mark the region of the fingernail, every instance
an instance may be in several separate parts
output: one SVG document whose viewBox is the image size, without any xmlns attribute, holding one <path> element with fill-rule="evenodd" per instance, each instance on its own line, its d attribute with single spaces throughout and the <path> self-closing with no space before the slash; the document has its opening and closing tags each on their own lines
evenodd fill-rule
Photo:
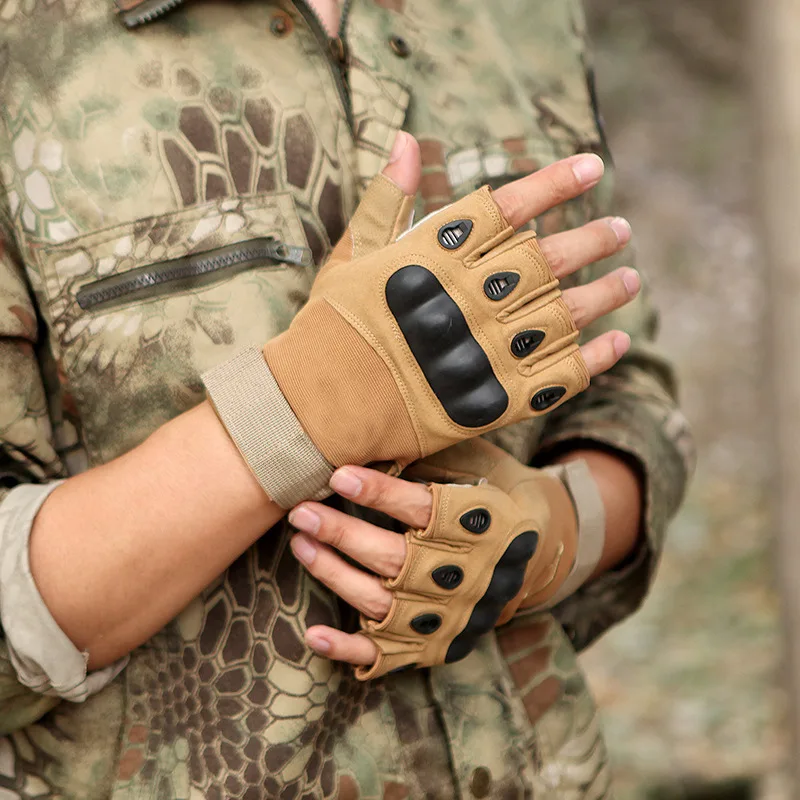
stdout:
<svg viewBox="0 0 800 800">
<path fill-rule="evenodd" d="M 339 494 L 346 497 L 357 497 L 360 493 L 363 487 L 362 481 L 352 472 L 345 467 L 336 471 L 331 478 L 329 484 L 332 489 Z"/>
<path fill-rule="evenodd" d="M 408 143 L 408 134 L 402 131 L 399 131 L 396 136 L 392 149 L 389 156 L 388 164 L 392 164 L 399 160 L 406 148 Z"/>
<path fill-rule="evenodd" d="M 617 357 L 620 358 L 626 354 L 630 348 L 631 344 L 631 336 L 624 332 L 619 332 L 614 339 L 614 349 Z"/>
<path fill-rule="evenodd" d="M 609 225 L 615 233 L 620 244 L 627 243 L 631 237 L 631 226 L 626 219 L 619 217 L 615 217 L 609 221 Z"/>
<path fill-rule="evenodd" d="M 604 174 L 604 164 L 601 158 L 593 154 L 584 156 L 572 164 L 572 168 L 575 175 L 579 182 L 587 188 L 589 188 L 597 184 Z"/>
<path fill-rule="evenodd" d="M 297 535 L 290 540 L 290 545 L 294 554 L 299 561 L 307 566 L 313 563 L 317 553 L 317 549 L 314 544 L 304 537 Z"/>
<path fill-rule="evenodd" d="M 288 516 L 289 522 L 298 529 L 307 533 L 316 534 L 320 527 L 321 521 L 319 516 L 308 508 L 303 505 L 292 510 Z"/>
<path fill-rule="evenodd" d="M 641 281 L 639 273 L 633 269 L 627 269 L 622 275 L 623 282 L 630 296 L 633 297 L 637 295 L 641 287 Z"/>
<path fill-rule="evenodd" d="M 316 652 L 323 654 L 327 654 L 331 648 L 330 642 L 326 639 L 316 634 L 306 633 L 306 643 Z"/>
</svg>

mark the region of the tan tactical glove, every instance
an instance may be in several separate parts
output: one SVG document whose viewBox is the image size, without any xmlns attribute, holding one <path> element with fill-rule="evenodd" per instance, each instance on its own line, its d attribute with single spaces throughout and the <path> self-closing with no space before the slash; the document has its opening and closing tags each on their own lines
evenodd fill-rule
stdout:
<svg viewBox="0 0 800 800">
<path fill-rule="evenodd" d="M 381 174 L 373 180 L 346 233 L 316 279 L 308 304 L 298 313 L 287 331 L 258 350 L 250 349 L 203 376 L 207 388 L 221 420 L 270 498 L 286 509 L 305 499 L 324 497 L 334 467 L 390 461 L 403 466 L 460 441 L 550 410 L 587 387 L 590 378 L 576 343 L 578 332 L 533 233 L 515 234 L 485 187 L 432 215 L 401 235 L 409 221 L 413 200 Z"/>
<path fill-rule="evenodd" d="M 406 531 L 406 560 L 398 576 L 383 583 L 393 594 L 392 606 L 386 618 L 380 622 L 361 616 L 361 631 L 376 644 L 379 655 L 373 666 L 356 668 L 357 678 L 367 680 L 406 666 L 424 667 L 457 661 L 470 653 L 481 636 L 508 620 L 522 607 L 534 609 L 549 608 L 576 590 L 595 569 L 604 545 L 604 511 L 600 495 L 584 461 L 544 470 L 530 468 L 481 438 L 451 447 L 412 466 L 403 476 L 429 481 L 434 503 L 428 528 Z"/>
</svg>

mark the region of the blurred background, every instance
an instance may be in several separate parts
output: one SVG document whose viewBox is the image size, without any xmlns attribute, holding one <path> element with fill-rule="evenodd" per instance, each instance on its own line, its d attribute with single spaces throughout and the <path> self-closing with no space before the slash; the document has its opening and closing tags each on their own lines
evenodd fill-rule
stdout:
<svg viewBox="0 0 800 800">
<path fill-rule="evenodd" d="M 781 683 L 783 653 L 768 501 L 769 434 L 764 406 L 764 258 L 756 241 L 752 206 L 754 165 L 744 2 L 735 0 L 587 0 L 600 102 L 617 168 L 620 212 L 629 218 L 638 239 L 637 256 L 662 314 L 660 342 L 680 368 L 683 407 L 694 427 L 699 455 L 697 473 L 684 509 L 672 527 L 655 589 L 641 612 L 582 656 L 603 714 L 620 798 L 749 797 L 783 800 L 794 796 L 789 778 L 788 702 Z"/>
</svg>

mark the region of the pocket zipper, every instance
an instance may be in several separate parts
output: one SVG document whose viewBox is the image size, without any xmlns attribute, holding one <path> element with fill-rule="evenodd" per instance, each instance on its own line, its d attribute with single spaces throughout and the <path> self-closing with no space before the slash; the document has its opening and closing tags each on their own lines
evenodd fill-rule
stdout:
<svg viewBox="0 0 800 800">
<path fill-rule="evenodd" d="M 185 283 L 194 288 L 197 284 L 197 279 L 224 271 L 240 271 L 259 266 L 266 266 L 263 261 L 269 261 L 306 267 L 312 264 L 311 252 L 309 248 L 287 244 L 272 237 L 262 237 L 200 253 L 157 263 L 98 280 L 82 286 L 76 294 L 77 303 L 84 310 L 135 296 L 140 300 L 158 294 L 159 287 L 177 282 Z"/>
<path fill-rule="evenodd" d="M 120 16 L 126 27 L 133 28 L 158 18 L 182 4 L 183 0 L 143 0 L 126 9 L 121 9 Z"/>
</svg>

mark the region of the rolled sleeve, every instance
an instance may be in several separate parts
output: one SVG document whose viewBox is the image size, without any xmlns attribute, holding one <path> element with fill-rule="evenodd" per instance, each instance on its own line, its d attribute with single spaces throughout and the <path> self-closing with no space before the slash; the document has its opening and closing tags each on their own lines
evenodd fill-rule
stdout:
<svg viewBox="0 0 800 800">
<path fill-rule="evenodd" d="M 21 485 L 10 491 L 0 506 L 0 617 L 9 659 L 21 684 L 37 694 L 56 697 L 80 703 L 104 687 L 120 673 L 127 663 L 126 658 L 104 669 L 88 673 L 87 668 L 88 654 L 80 652 L 64 633 L 53 618 L 40 595 L 30 570 L 29 545 L 31 531 L 36 514 L 50 493 L 60 485 L 61 480 L 42 485 Z"/>
<path fill-rule="evenodd" d="M 33 521 L 41 505 L 67 474 L 53 441 L 53 430 L 38 356 L 40 344 L 36 310 L 9 219 L 7 199 L 0 184 L 0 734 L 11 732 L 36 721 L 62 698 L 80 702 L 107 684 L 124 667 L 124 661 L 92 674 L 87 673 L 85 655 L 79 652 L 57 625 L 45 605 L 31 576 L 28 549 Z"/>
</svg>

